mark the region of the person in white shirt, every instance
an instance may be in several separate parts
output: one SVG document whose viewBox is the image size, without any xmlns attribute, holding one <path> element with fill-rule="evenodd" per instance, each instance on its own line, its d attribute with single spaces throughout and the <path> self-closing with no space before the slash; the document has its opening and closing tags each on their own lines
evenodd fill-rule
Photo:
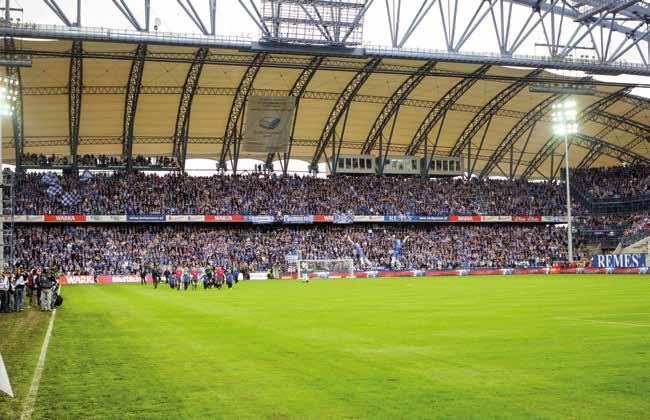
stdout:
<svg viewBox="0 0 650 420">
<path fill-rule="evenodd" d="M 5 274 L 0 274 L 0 312 L 3 313 L 9 312 L 9 288 L 10 288 L 8 276 Z"/>
</svg>

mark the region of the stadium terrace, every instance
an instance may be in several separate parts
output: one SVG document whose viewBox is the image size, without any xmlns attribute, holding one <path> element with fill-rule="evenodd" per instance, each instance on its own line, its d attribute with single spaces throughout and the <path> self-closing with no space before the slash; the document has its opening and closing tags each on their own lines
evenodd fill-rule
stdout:
<svg viewBox="0 0 650 420">
<path fill-rule="evenodd" d="M 351 0 L 112 0 L 6 0 L 0 3 L 0 191 L 0 419 L 207 418 L 239 419 L 600 418 L 646 419 L 650 410 L 650 303 L 650 31 L 650 4 L 646 1 L 419 0 L 401 1 Z"/>
</svg>

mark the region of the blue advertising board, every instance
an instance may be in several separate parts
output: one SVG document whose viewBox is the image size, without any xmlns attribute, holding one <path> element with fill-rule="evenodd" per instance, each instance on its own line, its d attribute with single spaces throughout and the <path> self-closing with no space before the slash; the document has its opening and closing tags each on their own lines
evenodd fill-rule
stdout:
<svg viewBox="0 0 650 420">
<path fill-rule="evenodd" d="M 594 255 L 592 260 L 594 268 L 637 268 L 646 267 L 646 255 L 642 254 L 613 254 L 609 255 Z"/>
</svg>

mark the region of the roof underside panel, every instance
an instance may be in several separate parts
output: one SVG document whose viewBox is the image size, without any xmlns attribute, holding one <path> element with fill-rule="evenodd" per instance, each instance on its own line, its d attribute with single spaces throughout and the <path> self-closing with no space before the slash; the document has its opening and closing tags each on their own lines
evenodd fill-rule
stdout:
<svg viewBox="0 0 650 420">
<path fill-rule="evenodd" d="M 126 85 L 137 45 L 84 42 L 83 83 L 79 153 L 121 154 Z M 25 152 L 69 154 L 68 77 L 71 45 L 69 41 L 21 41 L 18 46 L 34 51 L 32 68 L 21 68 L 24 108 Z M 133 154 L 171 154 L 180 97 L 196 48 L 153 45 L 148 48 L 135 121 Z M 255 54 L 250 52 L 211 49 L 203 68 L 190 111 L 188 157 L 217 157 L 236 90 Z M 370 58 L 347 58 L 333 57 L 326 59 L 312 77 L 300 102 L 291 157 L 310 160 L 337 99 Z M 403 154 L 432 108 L 468 75 L 479 69 L 478 65 L 439 62 L 408 94 L 397 111 L 389 115 L 380 136 L 383 153 L 392 134 L 390 155 Z M 427 62 L 419 60 L 384 59 L 373 74 L 365 80 L 351 100 L 341 154 L 359 153 L 381 111 L 404 82 Z M 533 70 L 492 66 L 487 73 L 488 77 L 506 78 L 502 80 L 480 80 L 449 106 L 446 116 L 428 131 L 427 149 L 430 154 L 437 139 L 436 154 L 447 155 L 473 119 L 493 98 Z M 623 148 L 628 147 L 641 156 L 650 156 L 648 139 L 650 135 L 643 127 L 650 124 L 650 107 L 647 100 L 623 99 L 607 107 L 606 114 L 629 117 L 630 123 L 619 125 L 606 115 L 598 121 L 586 121 L 581 124 L 581 132 Z M 532 93 L 524 86 L 514 97 L 493 109 L 491 120 L 480 126 L 471 139 L 472 162 L 480 148 L 474 172 L 478 173 L 515 125 L 550 94 Z M 269 54 L 255 79 L 251 95 L 288 95 L 303 70 L 296 65 L 306 65 L 313 57 Z M 551 138 L 550 115 L 543 115 L 531 131 L 526 131 L 517 138 L 512 147 L 513 168 L 519 176 L 534 156 Z M 598 86 L 598 96 L 577 96 L 578 112 L 622 87 L 618 86 Z M 548 157 L 532 177 L 548 176 L 557 171 L 563 154 L 561 142 L 556 142 L 553 171 Z M 507 151 L 491 175 L 501 175 L 509 170 L 511 152 Z M 571 163 L 578 164 L 589 151 L 582 146 L 571 146 Z M 594 162 L 594 166 L 618 164 L 618 159 L 603 154 Z M 6 139 L 13 136 L 11 120 L 5 119 L 2 129 Z M 344 111 L 335 130 L 338 139 L 343 128 L 346 113 Z M 9 142 L 5 142 L 5 158 L 13 160 L 13 150 Z M 378 156 L 380 143 L 376 140 L 372 153 Z M 460 152 L 467 163 L 468 147 Z M 555 77 L 549 73 L 542 73 L 539 77 Z M 331 144 L 324 155 L 331 156 Z M 424 154 L 424 144 L 416 154 Z"/>
</svg>

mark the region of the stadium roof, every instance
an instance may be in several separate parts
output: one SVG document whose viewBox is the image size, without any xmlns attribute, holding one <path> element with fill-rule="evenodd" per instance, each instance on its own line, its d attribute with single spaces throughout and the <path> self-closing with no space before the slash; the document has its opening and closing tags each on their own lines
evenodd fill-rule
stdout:
<svg viewBox="0 0 650 420">
<path fill-rule="evenodd" d="M 291 157 L 316 163 L 325 161 L 340 146 L 340 154 L 382 153 L 423 156 L 425 149 L 438 155 L 460 155 L 473 166 L 475 174 L 505 176 L 512 170 L 516 176 L 535 177 L 557 175 L 564 147 L 551 134 L 550 107 L 561 96 L 528 90 L 536 82 L 557 80 L 558 76 L 545 71 L 473 64 L 372 57 L 330 57 L 251 51 L 83 41 L 22 41 L 14 48 L 32 54 L 32 68 L 20 68 L 22 85 L 24 153 L 70 154 L 74 148 L 75 128 L 78 114 L 78 154 L 102 154 L 119 155 L 129 150 L 129 132 L 133 133 L 132 155 L 183 155 L 186 140 L 186 158 L 231 159 L 223 140 L 238 129 L 245 116 L 242 105 L 249 95 L 294 96 L 300 98 Z M 629 94 L 631 87 L 598 83 L 595 96 L 577 96 L 581 133 L 571 141 L 571 166 L 599 166 L 650 160 L 650 101 Z M 5 158 L 11 161 L 16 152 L 7 137 L 14 137 L 15 122 L 4 120 Z M 243 153 L 239 156 L 267 160 L 267 156 L 248 156 Z"/>
</svg>

